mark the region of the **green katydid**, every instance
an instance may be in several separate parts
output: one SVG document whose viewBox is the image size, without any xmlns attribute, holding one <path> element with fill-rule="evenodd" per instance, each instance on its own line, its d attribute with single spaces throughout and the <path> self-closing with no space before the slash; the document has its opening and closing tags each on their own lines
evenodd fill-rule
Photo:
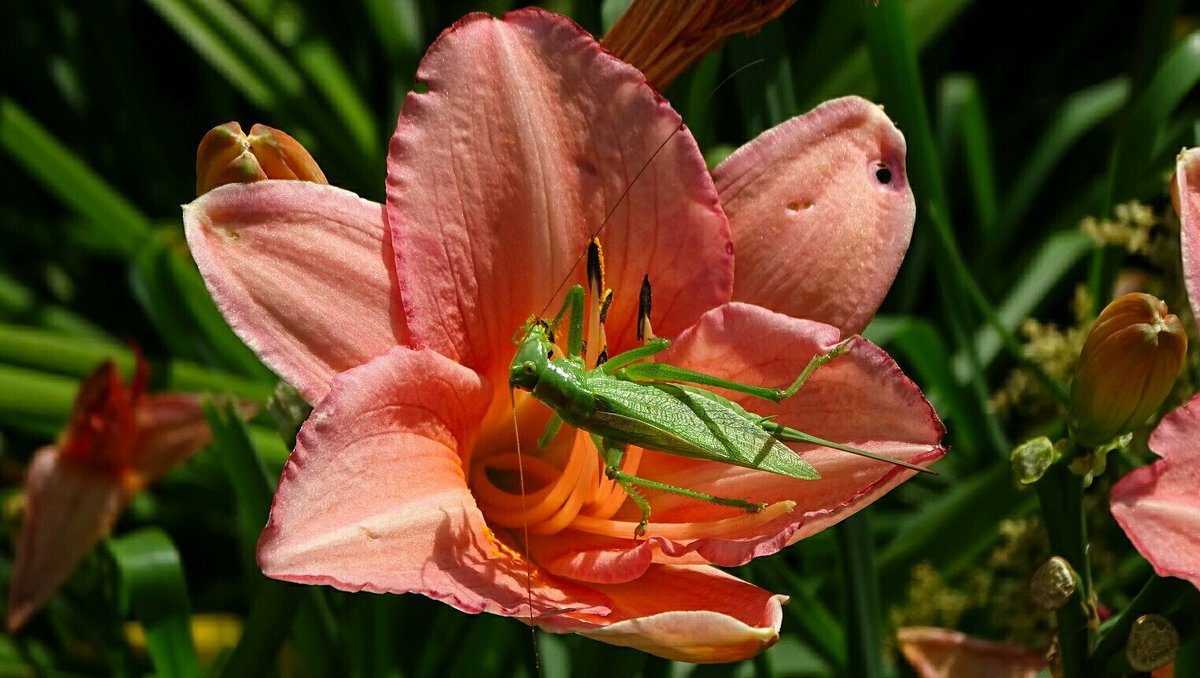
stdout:
<svg viewBox="0 0 1200 678">
<path fill-rule="evenodd" d="M 641 487 L 753 512 L 765 509 L 765 504 L 712 495 L 628 474 L 620 469 L 628 444 L 685 457 L 732 464 L 798 479 L 818 479 L 819 472 L 783 442 L 810 443 L 852 453 L 926 473 L 934 472 L 916 465 L 810 435 L 751 412 L 704 387 L 722 388 L 778 403 L 802 389 L 815 370 L 847 350 L 849 339 L 811 360 L 793 383 L 782 389 L 748 385 L 662 363 L 643 361 L 670 347 L 668 339 L 654 338 L 649 330 L 650 285 L 647 277 L 642 284 L 637 336 L 646 344 L 610 357 L 601 345 L 594 368 L 586 368 L 583 335 L 585 291 L 582 285 L 572 286 L 554 319 L 531 318 L 514 339 L 519 347 L 510 366 L 509 386 L 529 392 L 555 412 L 537 445 L 544 450 L 564 422 L 590 433 L 605 463 L 605 475 L 618 484 L 641 509 L 642 516 L 634 537 L 644 535 L 650 514 L 650 505 L 636 488 Z M 603 324 L 613 292 L 604 288 L 602 257 L 598 239 L 593 237 L 587 252 L 587 284 L 595 291 L 593 321 Z M 565 319 L 568 331 L 565 355 L 556 347 L 554 335 Z"/>
</svg>

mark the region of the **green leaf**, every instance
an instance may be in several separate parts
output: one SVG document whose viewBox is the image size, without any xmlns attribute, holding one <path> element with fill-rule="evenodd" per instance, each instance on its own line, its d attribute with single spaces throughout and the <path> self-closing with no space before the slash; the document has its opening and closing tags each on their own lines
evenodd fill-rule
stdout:
<svg viewBox="0 0 1200 678">
<path fill-rule="evenodd" d="M 947 578 L 974 565 L 1000 536 L 995 527 L 1004 518 L 1027 513 L 1033 509 L 1035 501 L 1034 492 L 1020 492 L 1013 483 L 1011 467 L 1006 461 L 1000 461 L 987 470 L 957 481 L 940 496 L 923 504 L 915 514 L 908 516 L 892 542 L 880 555 L 878 562 L 881 589 L 890 603 L 900 600 L 906 591 L 910 569 L 919 562 L 928 561 Z"/>
<path fill-rule="evenodd" d="M 0 421 L 8 425 L 43 434 L 48 438 L 54 436 L 62 426 L 71 410 L 78 387 L 78 380 L 0 364 Z"/>
<path fill-rule="evenodd" d="M 1031 145 L 1031 153 L 1020 170 L 1004 201 L 1004 207 L 997 230 L 1001 250 L 1011 234 L 1015 232 L 1016 225 L 1022 223 L 1038 194 L 1052 188 L 1045 183 L 1051 172 L 1083 136 L 1114 115 L 1127 101 L 1129 94 L 1129 83 L 1127 78 L 1115 78 L 1077 92 L 1066 98 L 1056 115 L 1036 142 Z"/>
<path fill-rule="evenodd" d="M 0 96 L 0 147 L 20 166 L 67 207 L 89 221 L 93 227 L 102 231 L 114 252 L 128 258 L 143 244 L 150 234 L 149 222 L 134 206 L 88 167 L 86 163 L 55 138 L 14 101 Z"/>
<path fill-rule="evenodd" d="M 298 99 L 303 90 L 303 81 L 299 73 L 257 29 L 230 5 L 222 0 L 146 0 L 150 5 L 215 69 L 245 96 L 262 109 L 277 110 L 290 100 Z"/>
<path fill-rule="evenodd" d="M 118 344 L 86 336 L 80 337 L 64 335 L 44 330 L 0 324 L 0 361 L 75 377 L 79 379 L 87 376 L 104 360 L 113 359 L 126 375 L 131 375 L 136 358 L 131 350 Z M 256 381 L 199 366 L 193 363 L 178 360 L 152 364 L 152 379 L 167 389 L 192 392 L 214 391 L 222 393 L 227 392 L 246 398 L 265 401 L 272 393 L 272 386 L 264 381 Z"/>
<path fill-rule="evenodd" d="M 241 548 L 245 581 L 252 582 L 261 580 L 255 558 L 255 550 L 259 534 L 266 522 L 270 509 L 274 487 L 254 446 L 251 442 L 247 428 L 232 401 L 219 408 L 211 402 L 205 402 L 204 413 L 213 434 L 212 450 L 226 471 L 227 478 L 233 490 L 236 518 L 236 531 Z"/>
<path fill-rule="evenodd" d="M 1151 169 L 1155 159 L 1163 150 L 1164 135 L 1167 119 L 1200 80 L 1200 30 L 1185 37 L 1168 55 L 1156 71 L 1144 90 L 1138 94 L 1122 123 L 1121 132 L 1114 147 L 1110 165 L 1106 207 L 1111 207 L 1114 202 L 1132 196 L 1131 189 L 1139 184 L 1141 177 Z"/>
<path fill-rule="evenodd" d="M 976 219 L 979 228 L 984 234 L 994 230 L 998 211 L 998 201 L 995 177 L 993 173 L 994 160 L 989 135 L 989 128 L 978 83 L 972 76 L 954 75 L 943 79 L 941 85 L 940 112 L 939 119 L 943 127 L 941 134 L 942 166 L 951 166 L 952 151 L 960 142 L 969 187 L 974 198 Z"/>
<path fill-rule="evenodd" d="M 882 642 L 884 634 L 878 575 L 875 565 L 875 552 L 869 524 L 869 510 L 864 510 L 838 523 L 834 528 L 837 533 L 848 596 L 847 609 L 847 667 L 849 675 L 878 678 L 884 675 Z"/>
<path fill-rule="evenodd" d="M 131 534 L 109 540 L 106 547 L 117 567 L 122 608 L 132 613 L 144 626 L 150 656 L 159 675 L 186 678 L 201 676 L 190 630 L 190 609 L 184 575 L 179 555 L 169 537 L 158 528 L 148 528 Z"/>
<path fill-rule="evenodd" d="M 1014 331 L 1022 320 L 1030 316 L 1036 307 L 1081 259 L 1094 248 L 1092 241 L 1084 234 L 1078 231 L 1063 231 L 1050 236 L 1029 263 L 1021 268 L 1026 273 L 1017 283 L 997 311 L 999 322 L 1009 332 Z M 975 336 L 975 351 L 982 366 L 988 366 L 999 352 L 1003 342 L 995 327 L 985 327 Z M 953 366 L 956 377 L 963 383 L 970 377 L 971 365 L 966 356 L 960 353 L 954 356 Z"/>
</svg>

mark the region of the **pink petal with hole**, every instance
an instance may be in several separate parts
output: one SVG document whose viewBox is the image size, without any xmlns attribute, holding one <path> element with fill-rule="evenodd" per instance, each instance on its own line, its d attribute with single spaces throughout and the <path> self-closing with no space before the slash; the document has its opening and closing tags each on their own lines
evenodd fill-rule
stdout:
<svg viewBox="0 0 1200 678">
<path fill-rule="evenodd" d="M 710 567 L 688 567 L 654 566 L 641 578 L 627 584 L 597 587 L 612 599 L 613 611 L 597 629 L 575 628 L 576 632 L 610 644 L 632 647 L 669 659 L 699 663 L 733 662 L 753 656 L 777 642 L 782 621 L 782 605 L 788 597 L 771 593 Z"/>
<path fill-rule="evenodd" d="M 191 252 L 219 309 L 236 333 L 276 374 L 296 387 L 310 403 L 317 403 L 327 392 L 332 375 L 359 365 L 397 345 L 407 344 L 408 336 L 393 266 L 394 259 L 381 206 L 335 187 L 299 181 L 264 181 L 247 184 L 230 184 L 211 191 L 184 207 L 185 230 Z"/>
<path fill-rule="evenodd" d="M 1200 395 L 1163 419 L 1150 438 L 1149 445 L 1162 459 L 1148 466 L 1132 471 L 1114 485 L 1111 495 L 1111 510 L 1114 517 L 1138 550 L 1151 564 L 1157 574 L 1185 579 L 1200 589 L 1200 497 L 1197 493 L 1200 480 Z"/>
<path fill-rule="evenodd" d="M 727 224 L 698 148 L 678 116 L 636 69 L 614 58 L 574 23 L 536 8 L 509 13 L 502 21 L 478 14 L 466 17 L 442 34 L 426 55 L 417 73 L 428 92 L 410 94 L 402 109 L 388 160 L 388 214 L 395 241 L 398 275 L 415 345 L 434 349 L 485 375 L 498 386 L 505 383 L 513 350 L 510 338 L 531 315 L 556 312 L 568 284 L 584 280 L 583 256 L 589 234 L 601 226 L 614 302 L 608 316 L 609 343 L 615 349 L 632 346 L 639 286 L 645 274 L 654 284 L 656 332 L 669 336 L 689 326 L 704 311 L 728 299 L 732 284 L 732 249 Z"/>
<path fill-rule="evenodd" d="M 1178 157 L 1172 189 L 1172 198 L 1181 222 L 1181 245 L 1184 276 L 1188 295 L 1196 319 L 1200 322 L 1200 148 L 1186 149 Z"/>
<path fill-rule="evenodd" d="M 1043 654 L 1019 646 L 980 640 L 952 630 L 928 627 L 910 627 L 898 629 L 897 637 L 901 651 L 920 678 L 955 678 L 965 676 L 986 676 L 990 678 L 1034 678 L 1046 668 L 1047 660 Z"/>
<path fill-rule="evenodd" d="M 286 465 L 258 551 L 259 565 L 267 576 L 294 582 L 331 585 L 345 591 L 417 592 L 467 611 L 527 617 L 531 600 L 537 614 L 566 609 L 606 613 L 607 599 L 591 590 L 540 578 L 528 591 L 529 571 L 489 531 L 467 487 L 458 454 L 471 442 L 491 396 L 491 387 L 475 373 L 430 350 L 397 349 L 336 377 L 328 397 L 320 403 L 299 433 L 296 449 Z"/>
<path fill-rule="evenodd" d="M 92 469 L 61 456 L 55 446 L 46 446 L 37 451 L 28 468 L 26 483 L 26 515 L 16 551 L 7 609 L 7 626 L 10 633 L 24 624 L 68 578 L 87 553 L 111 530 L 127 500 L 124 484 L 113 474 Z"/>
<path fill-rule="evenodd" d="M 905 139 L 879 107 L 855 96 L 824 103 L 809 113 L 772 128 L 732 154 L 712 172 L 729 222 L 738 259 L 732 299 L 755 304 L 792 316 L 816 320 L 837 326 L 845 335 L 861 331 L 878 308 L 895 277 L 908 246 L 915 217 L 915 203 L 905 172 Z"/>
</svg>

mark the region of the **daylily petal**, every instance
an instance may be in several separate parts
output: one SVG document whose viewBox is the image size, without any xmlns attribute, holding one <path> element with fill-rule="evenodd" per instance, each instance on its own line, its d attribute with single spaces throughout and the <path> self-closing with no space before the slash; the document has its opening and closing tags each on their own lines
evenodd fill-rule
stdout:
<svg viewBox="0 0 1200 678">
<path fill-rule="evenodd" d="M 144 396 L 137 404 L 136 411 L 138 438 L 133 461 L 133 469 L 138 487 L 143 487 L 152 482 L 211 442 L 212 434 L 203 412 L 201 396 L 189 394 L 165 393 Z M 250 417 L 259 409 L 256 403 L 247 402 L 238 405 L 243 417 Z"/>
<path fill-rule="evenodd" d="M 731 155 L 712 172 L 729 221 L 738 260 L 733 299 L 755 304 L 789 315 L 829 323 L 848 335 L 862 330 L 879 307 L 898 270 L 909 243 L 915 216 L 915 203 L 905 172 L 905 139 L 879 107 L 855 96 L 826 102 L 810 112 L 772 128 Z"/>
<path fill-rule="evenodd" d="M 945 428 L 919 390 L 881 349 L 862 339 L 855 339 L 847 352 L 818 369 L 799 393 L 779 404 L 726 393 L 755 413 L 764 416 L 777 415 L 778 422 L 813 435 L 927 467 L 946 452 L 940 443 Z M 823 476 L 818 480 L 797 480 L 769 473 L 714 463 L 689 461 L 658 453 L 646 453 L 639 468 L 639 475 L 711 493 L 772 503 L 784 501 L 796 502 L 791 515 L 764 526 L 763 538 L 789 522 L 798 527 L 781 546 L 793 543 L 853 514 L 915 473 L 900 467 L 827 448 L 792 444 Z M 663 361 L 749 384 L 786 387 L 814 355 L 826 352 L 839 341 L 837 328 L 781 315 L 749 304 L 732 303 L 707 313 L 696 326 L 681 335 Z M 730 515 L 729 509 L 670 495 L 655 495 L 654 515 L 666 523 L 709 520 Z M 712 541 L 695 547 L 714 563 L 733 564 L 761 554 L 770 544 L 743 534 L 741 542 Z"/>
<path fill-rule="evenodd" d="M 555 311 L 570 283 L 584 280 L 582 260 L 589 234 L 604 225 L 601 237 L 607 254 L 608 284 L 616 291 L 608 325 L 610 345 L 627 347 L 633 339 L 639 284 L 646 273 L 655 286 L 655 330 L 668 337 L 688 326 L 705 310 L 728 299 L 732 283 L 732 252 L 727 225 L 697 146 L 674 112 L 633 67 L 614 58 L 575 24 L 539 9 L 510 12 L 503 20 L 472 14 L 447 30 L 429 50 L 417 73 L 428 92 L 410 94 L 401 111 L 388 162 L 388 214 L 396 245 L 398 274 L 415 346 L 429 347 L 479 371 L 500 387 L 513 352 L 510 339 L 530 315 Z"/>
<path fill-rule="evenodd" d="M 1043 654 L 1018 646 L 975 639 L 957 631 L 928 627 L 899 628 L 897 635 L 901 651 L 921 678 L 955 678 L 961 676 L 987 676 L 991 678 L 1034 678 L 1048 665 Z"/>
<path fill-rule="evenodd" d="M 1181 246 L 1184 276 L 1188 295 L 1196 320 L 1200 323 L 1200 147 L 1184 150 L 1178 157 L 1176 170 L 1172 186 L 1172 199 L 1181 222 Z"/>
<path fill-rule="evenodd" d="M 7 606 L 7 626 L 10 633 L 24 624 L 66 580 L 85 555 L 110 531 L 127 499 L 124 484 L 118 476 L 103 470 L 96 470 L 61 455 L 55 445 L 39 449 L 29 464 L 26 486 L 26 515 L 17 547 Z"/>
<path fill-rule="evenodd" d="M 597 587 L 612 599 L 613 609 L 601 628 L 593 630 L 575 629 L 581 634 L 611 644 L 636 648 L 669 659 L 698 663 L 733 662 L 753 656 L 777 642 L 782 621 L 782 605 L 788 597 L 771 593 L 710 567 L 655 566 L 640 578 L 627 584 Z"/>
<path fill-rule="evenodd" d="M 344 590 L 382 592 L 418 592 L 466 611 L 526 616 L 531 602 L 538 614 L 572 608 L 602 614 L 607 611 L 605 597 L 578 586 L 561 586 L 534 573 L 531 592 L 529 567 L 491 533 L 466 486 L 459 453 L 469 445 L 490 398 L 492 388 L 476 374 L 434 352 L 398 347 L 366 364 L 337 376 L 329 393 L 301 429 L 296 447 L 287 464 L 257 551 L 259 564 L 267 576 L 294 582 L 331 585 Z"/>
<path fill-rule="evenodd" d="M 211 191 L 183 208 L 188 245 L 216 304 L 235 332 L 279 376 L 293 385 L 311 403 L 317 403 L 327 392 L 332 375 L 359 365 L 397 345 L 407 344 L 408 336 L 394 273 L 391 240 L 387 235 L 382 206 L 335 187 L 296 181 L 264 181 L 251 184 L 230 184 Z"/>
<path fill-rule="evenodd" d="M 1157 575 L 1184 578 L 1200 589 L 1200 495 L 1195 491 L 1200 482 L 1200 396 L 1199 395 L 1163 419 L 1150 438 L 1149 447 L 1163 459 L 1129 473 L 1114 485 L 1111 495 L 1111 512 L 1139 552 L 1151 563 Z"/>
</svg>

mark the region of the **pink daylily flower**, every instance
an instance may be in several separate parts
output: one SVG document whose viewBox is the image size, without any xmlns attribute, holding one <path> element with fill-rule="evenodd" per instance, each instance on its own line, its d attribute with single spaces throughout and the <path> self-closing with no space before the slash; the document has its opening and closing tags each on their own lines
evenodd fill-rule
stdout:
<svg viewBox="0 0 1200 678">
<path fill-rule="evenodd" d="M 13 633 L 41 608 L 87 554 L 111 530 L 131 496 L 211 441 L 211 432 L 203 415 L 200 396 L 174 393 L 146 394 L 148 372 L 146 363 L 140 359 L 132 382 L 127 387 L 113 362 L 104 362 L 82 383 L 67 427 L 60 441 L 37 450 L 28 467 L 25 490 L 26 502 L 24 524 L 17 545 L 7 608 L 7 629 Z"/>
<path fill-rule="evenodd" d="M 287 463 L 257 554 L 267 576 L 352 590 L 421 593 L 468 612 L 490 612 L 679 660 L 717 662 L 748 657 L 777 641 L 785 599 L 717 570 L 768 554 L 852 515 L 914 472 L 822 448 L 797 447 L 823 474 L 819 481 L 799 481 L 748 469 L 632 449 L 625 469 L 663 482 L 771 504 L 759 515 L 650 492 L 653 513 L 646 539 L 631 538 L 640 512 L 609 482 L 587 436 L 566 430 L 543 455 L 535 447 L 549 410 L 518 392 L 515 416 L 506 382 L 514 332 L 533 314 L 555 312 L 567 284 L 584 279 L 575 264 L 610 208 L 618 207 L 601 232 L 614 299 L 606 326 L 610 354 L 634 347 L 638 284 L 646 274 L 655 285 L 654 330 L 675 342 L 663 361 L 754 384 L 787 385 L 811 357 L 863 328 L 886 293 L 907 247 L 915 211 L 904 172 L 904 139 L 878 108 L 858 98 L 837 100 L 771 130 L 733 155 L 711 175 L 680 118 L 636 70 L 606 52 L 571 21 L 533 8 L 494 18 L 472 14 L 449 29 L 432 45 L 416 74 L 428 89 L 406 99 L 389 151 L 387 205 L 376 205 L 332 186 L 273 181 L 219 187 L 184 208 L 188 243 L 219 307 L 239 335 L 315 406 Z M 824 367 L 798 395 L 779 405 L 747 404 L 801 430 L 926 466 L 942 456 L 942 425 L 920 392 L 881 349 L 855 338 L 848 353 Z"/>
<path fill-rule="evenodd" d="M 954 678 L 962 676 L 986 676 L 990 678 L 1034 678 L 1046 668 L 1047 660 L 1043 654 L 1019 646 L 982 640 L 951 630 L 933 627 L 908 627 L 897 630 L 897 638 L 901 652 L 920 678 Z"/>
<path fill-rule="evenodd" d="M 1139 552 L 1150 562 L 1157 574 L 1185 579 L 1200 589 L 1200 498 L 1196 493 L 1200 478 L 1200 396 L 1196 396 L 1183 406 L 1165 417 L 1149 438 L 1149 447 L 1162 458 L 1158 461 L 1129 473 L 1114 485 L 1111 495 L 1111 512 Z M 1185 283 L 1195 317 L 1200 318 L 1200 149 L 1189 149 L 1180 154 L 1172 187 L 1172 198 L 1181 221 L 1181 245 Z"/>
</svg>

